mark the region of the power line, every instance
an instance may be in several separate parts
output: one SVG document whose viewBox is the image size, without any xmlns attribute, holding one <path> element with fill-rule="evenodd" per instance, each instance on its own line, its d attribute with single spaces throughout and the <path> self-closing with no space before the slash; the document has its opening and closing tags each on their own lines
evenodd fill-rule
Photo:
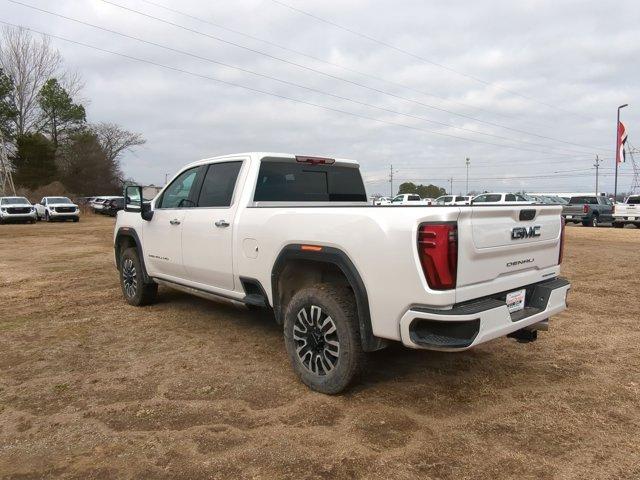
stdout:
<svg viewBox="0 0 640 480">
<path fill-rule="evenodd" d="M 591 120 L 589 117 L 565 109 L 560 107 L 534 98 L 516 91 L 499 86 L 492 82 L 484 80 L 476 76 L 465 73 L 421 56 L 391 44 L 368 35 L 344 26 L 288 4 L 279 0 L 270 0 L 274 3 L 329 25 L 393 50 L 433 66 L 437 67 L 487 86 L 491 86 L 508 93 L 514 95 L 559 111 Z"/>
<path fill-rule="evenodd" d="M 102 2 L 132 13 L 199 35 L 254 53 L 261 55 L 274 60 L 324 76 L 397 99 L 419 105 L 423 107 L 449 113 L 454 115 L 461 116 L 482 123 L 528 135 L 592 150 L 606 150 L 598 147 L 588 146 L 541 135 L 486 121 L 467 115 L 458 113 L 376 88 L 371 86 L 335 75 L 295 62 L 249 47 L 179 24 L 114 2 L 109 0 L 101 0 Z M 466 130 L 477 134 L 499 137 L 494 135 L 467 129 L 444 123 L 431 120 L 426 120 L 431 122 L 458 129 Z M 10 2 L 28 6 L 14 0 L 9 0 Z M 518 140 L 524 143 L 532 143 L 520 140 Z M 548 148 L 558 148 L 556 147 L 544 146 Z M 578 152 L 581 153 L 592 153 L 590 152 Z M 510 139 L 510 141 L 519 141 Z"/>
<path fill-rule="evenodd" d="M 401 123 L 389 121 L 328 106 L 279 94 L 206 75 L 200 74 L 175 67 L 117 52 L 74 40 L 22 26 L 22 27 L 6 21 L 0 20 L 0 23 L 18 28 L 24 28 L 29 31 L 99 51 L 173 71 L 200 78 L 262 94 L 326 110 L 351 116 L 357 118 L 373 121 L 379 123 L 408 129 L 469 142 L 476 143 L 537 153 L 548 154 L 554 152 L 548 152 L 523 148 L 511 145 L 500 144 L 481 140 L 468 138 L 426 129 Z"/>
<path fill-rule="evenodd" d="M 508 115 L 500 112 L 492 111 L 437 95 L 403 84 L 328 61 L 316 56 L 282 45 L 278 43 L 255 36 L 185 12 L 158 3 L 150 0 L 139 0 L 145 3 L 172 13 L 177 14 L 196 21 L 213 26 L 222 30 L 272 46 L 297 55 L 305 57 L 324 64 L 398 87 L 423 95 L 462 106 L 462 107 L 474 109 L 477 111 L 512 119 L 517 117 L 513 115 Z M 426 104 L 418 103 L 422 106 L 440 111 L 493 126 L 536 137 L 586 148 L 596 148 L 562 140 L 500 124 L 483 120 L 469 115 Z M 403 100 L 414 102 L 414 100 L 401 97 Z M 600 150 L 607 150 L 603 148 L 598 148 Z"/>
<path fill-rule="evenodd" d="M 272 76 L 222 62 L 217 60 L 174 48 L 170 46 L 147 40 L 71 17 L 34 6 L 17 0 L 7 0 L 10 2 L 34 10 L 109 33 L 167 50 L 204 61 L 281 83 L 353 103 L 363 106 L 398 115 L 468 132 L 510 142 L 527 144 L 539 147 L 560 149 L 557 147 L 506 137 L 457 126 L 443 122 L 436 121 L 428 118 L 387 108 L 339 95 Z M 562 149 L 561 151 L 577 153 L 585 153 L 567 149 Z"/>
</svg>

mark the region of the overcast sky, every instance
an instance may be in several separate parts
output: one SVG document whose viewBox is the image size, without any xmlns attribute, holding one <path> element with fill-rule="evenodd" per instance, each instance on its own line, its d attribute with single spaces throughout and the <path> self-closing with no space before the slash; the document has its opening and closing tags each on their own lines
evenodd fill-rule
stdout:
<svg viewBox="0 0 640 480">
<path fill-rule="evenodd" d="M 284 0 L 287 4 L 366 36 L 360 36 L 269 0 L 206 1 L 202 0 L 152 0 L 198 19 L 163 9 L 146 0 L 112 0 L 118 4 L 187 28 L 180 28 L 98 0 L 19 0 L 25 3 L 185 52 L 191 56 L 118 36 L 2 0 L 1 20 L 182 70 L 187 74 L 54 39 L 69 68 L 79 70 L 84 79 L 89 121 L 113 121 L 144 135 L 148 143 L 122 159 L 126 174 L 143 183 L 163 184 L 166 173 L 172 175 L 183 165 L 199 158 L 244 151 L 274 151 L 359 159 L 369 193 L 389 194 L 388 174 L 391 163 L 395 171 L 394 190 L 404 179 L 448 187 L 451 176 L 455 193 L 465 191 L 465 157 L 470 157 L 470 190 L 593 191 L 595 179 L 593 165 L 596 153 L 603 159 L 601 185 L 613 191 L 616 106 L 629 102 L 622 114 L 632 144 L 639 145 L 640 117 L 640 1 L 617 1 L 447 1 Z M 627 190 L 632 182 L 630 161 L 621 166 L 620 190 Z M 211 77 L 309 103 L 301 103 L 216 82 Z M 288 82 L 284 83 L 217 64 L 212 60 Z"/>
</svg>

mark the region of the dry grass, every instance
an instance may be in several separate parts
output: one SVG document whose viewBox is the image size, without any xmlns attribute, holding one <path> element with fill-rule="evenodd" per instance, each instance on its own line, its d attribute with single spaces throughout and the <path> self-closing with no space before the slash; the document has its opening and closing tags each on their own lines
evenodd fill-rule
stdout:
<svg viewBox="0 0 640 480">
<path fill-rule="evenodd" d="M 569 228 L 564 273 L 573 281 L 569 311 L 552 319 L 551 330 L 534 344 L 522 345 L 503 338 L 466 353 L 444 354 L 393 348 L 373 354 L 363 381 L 343 396 L 328 397 L 311 392 L 295 380 L 287 360 L 280 331 L 275 325 L 245 311 L 162 289 L 159 304 L 139 309 L 127 305 L 121 298 L 110 245 L 113 220 L 91 216 L 78 223 L 0 226 L 0 477 L 5 478 L 417 478 L 640 478 L 640 324 L 638 303 L 640 230 Z"/>
</svg>

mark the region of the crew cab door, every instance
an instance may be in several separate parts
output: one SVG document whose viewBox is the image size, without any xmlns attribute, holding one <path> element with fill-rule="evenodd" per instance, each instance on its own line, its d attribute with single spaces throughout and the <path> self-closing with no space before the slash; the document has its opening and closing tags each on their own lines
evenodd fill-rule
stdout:
<svg viewBox="0 0 640 480">
<path fill-rule="evenodd" d="M 151 220 L 143 223 L 143 250 L 148 271 L 152 276 L 171 277 L 181 279 L 185 277 L 185 271 L 182 259 L 182 231 L 185 215 L 195 204 L 194 196 L 197 190 L 198 180 L 206 167 L 199 166 L 184 171 L 172 181 L 155 203 L 153 216 Z"/>
<path fill-rule="evenodd" d="M 233 241 L 234 225 L 238 204 L 236 191 L 240 183 L 238 179 L 242 170 L 243 159 L 222 161 L 207 165 L 199 192 L 196 207 L 187 210 L 184 219 L 182 233 L 182 256 L 187 276 L 189 281 L 224 290 L 234 290 L 233 253 Z"/>
</svg>

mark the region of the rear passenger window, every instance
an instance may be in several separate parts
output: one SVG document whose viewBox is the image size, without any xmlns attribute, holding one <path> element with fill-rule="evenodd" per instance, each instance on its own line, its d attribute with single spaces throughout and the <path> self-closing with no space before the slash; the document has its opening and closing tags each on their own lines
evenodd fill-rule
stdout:
<svg viewBox="0 0 640 480">
<path fill-rule="evenodd" d="M 516 200 L 516 196 L 513 194 L 507 194 L 505 198 L 505 201 L 511 201 L 515 202 Z"/>
<path fill-rule="evenodd" d="M 242 163 L 241 161 L 233 162 L 215 163 L 208 166 L 208 169 L 203 182 L 198 201 L 198 207 L 226 207 L 231 205 L 234 190 L 236 182 Z"/>
<path fill-rule="evenodd" d="M 254 201 L 289 201 L 298 202 L 349 201 L 366 202 L 367 199 L 359 168 L 335 165 L 312 165 L 289 162 L 272 162 L 266 161 L 261 163 L 254 197 Z"/>
</svg>

